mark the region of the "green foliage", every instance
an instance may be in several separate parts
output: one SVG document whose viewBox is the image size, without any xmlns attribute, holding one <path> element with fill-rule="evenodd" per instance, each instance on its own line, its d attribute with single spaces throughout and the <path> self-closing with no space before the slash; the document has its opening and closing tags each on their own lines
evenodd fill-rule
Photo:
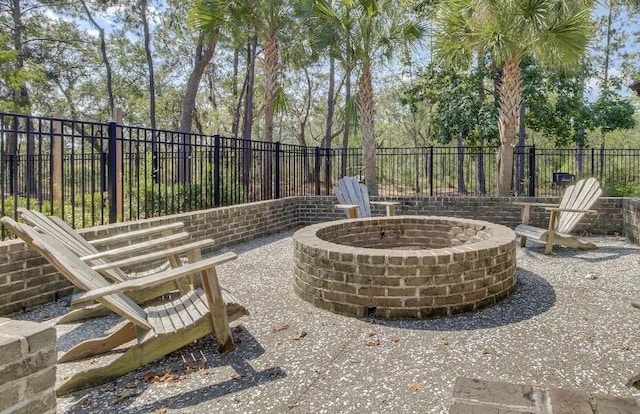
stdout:
<svg viewBox="0 0 640 414">
<path fill-rule="evenodd" d="M 599 128 L 604 132 L 610 132 L 619 129 L 632 129 L 635 125 L 634 113 L 635 109 L 629 100 L 610 94 L 603 94 L 594 104 L 592 108 L 592 113 L 593 125 Z"/>
<path fill-rule="evenodd" d="M 491 95 L 485 95 L 483 90 L 486 73 L 467 73 L 453 70 L 449 67 L 441 67 L 431 64 L 424 71 L 420 71 L 411 86 L 403 88 L 404 92 L 401 98 L 401 102 L 409 107 L 412 112 L 417 112 L 421 104 L 427 104 L 429 108 L 429 116 L 435 141 L 442 144 L 449 144 L 456 136 L 461 136 L 467 145 L 475 145 L 481 141 L 485 144 L 497 142 L 498 133 L 496 121 L 497 111 Z"/>
<path fill-rule="evenodd" d="M 15 210 L 20 207 L 38 210 L 48 215 L 53 215 L 61 218 L 75 228 L 80 228 L 103 224 L 108 222 L 109 212 L 108 206 L 103 205 L 102 193 L 95 193 L 93 194 L 77 195 L 77 202 L 73 205 L 66 200 L 63 206 L 58 203 L 53 203 L 53 209 L 51 200 L 43 200 L 41 204 L 37 198 L 30 197 L 8 197 L 4 198 L 4 206 L 5 214 L 11 216 Z"/>
</svg>

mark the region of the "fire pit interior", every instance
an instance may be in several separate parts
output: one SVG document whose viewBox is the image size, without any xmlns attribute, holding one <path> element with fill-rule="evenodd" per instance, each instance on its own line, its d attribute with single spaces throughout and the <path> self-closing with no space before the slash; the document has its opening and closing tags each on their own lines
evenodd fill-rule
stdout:
<svg viewBox="0 0 640 414">
<path fill-rule="evenodd" d="M 358 317 L 371 316 L 390 319 L 407 318 L 424 318 L 451 315 L 483 308 L 509 296 L 515 288 L 516 257 L 515 252 L 515 233 L 507 227 L 489 222 L 448 217 L 410 216 L 397 216 L 338 221 L 316 224 L 299 230 L 294 236 L 294 289 L 299 296 L 319 307 L 341 314 Z"/>
</svg>

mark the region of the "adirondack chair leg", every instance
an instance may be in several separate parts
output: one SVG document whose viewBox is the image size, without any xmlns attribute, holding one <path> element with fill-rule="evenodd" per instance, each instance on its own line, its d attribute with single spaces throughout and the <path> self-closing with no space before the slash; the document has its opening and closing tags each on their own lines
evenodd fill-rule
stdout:
<svg viewBox="0 0 640 414">
<path fill-rule="evenodd" d="M 235 346 L 230 328 L 226 309 L 222 295 L 215 268 L 210 268 L 201 272 L 201 278 L 203 283 L 212 320 L 213 328 L 218 345 L 218 349 L 221 354 L 225 354 L 233 350 Z"/>
<path fill-rule="evenodd" d="M 395 210 L 396 206 L 394 205 L 387 205 L 386 208 L 386 212 L 387 216 L 394 216 L 395 214 Z"/>
<path fill-rule="evenodd" d="M 553 246 L 555 239 L 555 231 L 557 227 L 557 222 L 559 215 L 559 211 L 552 211 L 550 215 L 548 231 L 548 234 L 546 242 L 544 254 L 549 255 L 552 251 Z"/>
<path fill-rule="evenodd" d="M 554 236 L 553 232 L 550 232 L 548 235 L 547 240 L 545 246 L 544 254 L 547 255 L 551 254 L 554 242 Z"/>
<path fill-rule="evenodd" d="M 149 363 L 202 337 L 209 333 L 211 328 L 210 321 L 203 317 L 201 320 L 187 329 L 174 332 L 170 334 L 154 336 L 142 343 L 135 345 L 128 349 L 119 357 L 107 365 L 86 370 L 73 375 L 55 390 L 58 397 L 72 392 L 108 382 Z"/>
<path fill-rule="evenodd" d="M 526 247 L 526 245 L 527 237 L 525 236 L 520 236 L 520 246 L 522 247 Z"/>
<path fill-rule="evenodd" d="M 84 341 L 75 346 L 57 360 L 58 362 L 63 363 L 96 355 L 110 351 L 116 347 L 137 338 L 134 326 L 131 322 L 126 322 L 109 335 L 104 337 Z"/>
<path fill-rule="evenodd" d="M 353 219 L 358 218 L 358 207 L 353 207 L 351 208 L 350 208 L 345 211 L 348 219 Z"/>
</svg>

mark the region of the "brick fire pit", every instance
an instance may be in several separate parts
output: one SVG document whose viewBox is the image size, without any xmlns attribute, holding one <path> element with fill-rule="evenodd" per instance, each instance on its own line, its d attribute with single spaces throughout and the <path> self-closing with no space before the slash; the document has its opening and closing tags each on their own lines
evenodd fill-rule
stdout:
<svg viewBox="0 0 640 414">
<path fill-rule="evenodd" d="M 358 317 L 371 316 L 390 319 L 407 318 L 424 318 L 451 315 L 483 308 L 509 296 L 515 289 L 516 252 L 515 233 L 507 227 L 483 221 L 446 217 L 396 216 L 334 221 L 312 225 L 297 231 L 294 236 L 294 290 L 301 297 L 319 307 L 341 314 Z"/>
</svg>

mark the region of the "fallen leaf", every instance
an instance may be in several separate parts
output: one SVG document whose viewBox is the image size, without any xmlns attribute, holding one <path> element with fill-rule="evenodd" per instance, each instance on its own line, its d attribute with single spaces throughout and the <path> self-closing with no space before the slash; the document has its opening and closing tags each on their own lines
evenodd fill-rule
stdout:
<svg viewBox="0 0 640 414">
<path fill-rule="evenodd" d="M 243 376 L 237 373 L 234 373 L 229 377 L 234 380 L 238 380 Z"/>
<path fill-rule="evenodd" d="M 491 354 L 495 354 L 495 350 L 491 348 L 485 348 L 482 352 L 482 354 L 488 355 Z"/>
<path fill-rule="evenodd" d="M 234 329 L 235 334 L 236 333 L 240 333 L 245 331 L 246 329 L 243 325 L 239 324 L 241 325 L 237 325 Z"/>
<path fill-rule="evenodd" d="M 273 332 L 277 332 L 285 330 L 289 328 L 289 324 L 285 323 L 281 323 L 283 324 L 276 325 L 272 330 Z"/>
<path fill-rule="evenodd" d="M 399 338 L 396 336 L 391 336 L 389 339 L 390 342 L 395 343 L 399 342 Z"/>
<path fill-rule="evenodd" d="M 374 336 L 377 334 L 373 332 L 369 332 L 368 335 L 370 337 Z"/>
<path fill-rule="evenodd" d="M 137 388 L 137 385 L 131 382 L 127 382 L 129 383 L 124 384 L 124 387 L 130 389 Z"/>
<path fill-rule="evenodd" d="M 621 344 L 617 346 L 617 349 L 623 351 L 627 351 L 631 350 L 631 346 L 630 346 L 626 344 Z"/>
<path fill-rule="evenodd" d="M 119 395 L 113 400 L 110 403 L 110 405 L 115 405 L 120 403 L 126 399 L 140 394 L 141 392 L 140 390 L 136 389 L 130 389 Z"/>
<path fill-rule="evenodd" d="M 369 346 L 367 347 L 374 346 L 379 346 L 380 344 L 380 340 L 376 338 L 377 339 L 371 339 L 367 340 L 364 342 L 365 346 Z"/>
<path fill-rule="evenodd" d="M 594 342 L 595 340 L 595 334 L 593 332 L 589 332 L 585 334 L 585 339 L 589 342 Z"/>
<path fill-rule="evenodd" d="M 446 346 L 449 345 L 449 342 L 447 338 L 445 337 L 440 337 L 440 340 L 441 344 Z"/>
<path fill-rule="evenodd" d="M 301 331 L 297 331 L 293 337 L 293 340 L 298 340 L 304 338 L 306 335 L 307 337 L 307 332 L 302 330 Z"/>
<path fill-rule="evenodd" d="M 408 386 L 411 390 L 416 391 L 420 389 L 422 385 L 421 383 L 415 380 L 408 384 Z"/>
<path fill-rule="evenodd" d="M 162 409 L 158 409 L 154 411 L 154 414 L 165 414 L 167 413 L 167 409 L 165 408 L 160 408 Z"/>
<path fill-rule="evenodd" d="M 154 380 L 154 379 L 158 377 L 158 374 L 154 371 L 147 371 L 141 378 L 142 381 L 146 382 L 150 382 Z"/>
<path fill-rule="evenodd" d="M 271 377 L 276 377 L 281 375 L 282 373 L 280 369 L 281 368 L 275 368 L 273 369 L 270 374 Z"/>
<path fill-rule="evenodd" d="M 241 338 L 236 336 L 235 338 L 234 336 L 234 343 L 238 344 L 242 343 L 242 342 Z"/>
<path fill-rule="evenodd" d="M 101 389 L 102 392 L 111 392 L 115 391 L 115 385 L 111 384 L 109 384 Z"/>
</svg>

